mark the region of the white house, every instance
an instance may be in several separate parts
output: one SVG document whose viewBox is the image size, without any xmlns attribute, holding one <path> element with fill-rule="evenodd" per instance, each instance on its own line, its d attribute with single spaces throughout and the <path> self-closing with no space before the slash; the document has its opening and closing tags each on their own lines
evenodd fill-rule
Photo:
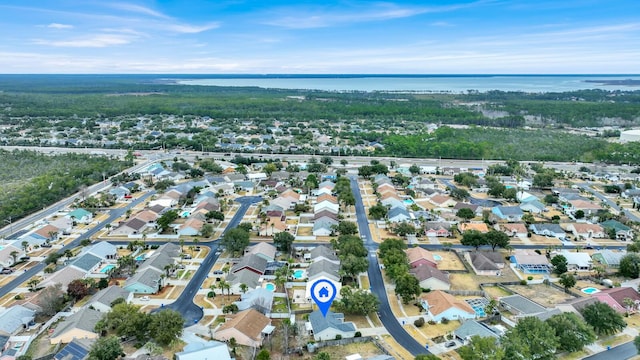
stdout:
<svg viewBox="0 0 640 360">
<path fill-rule="evenodd" d="M 307 329 L 313 336 L 316 341 L 320 341 L 335 340 L 337 335 L 339 335 L 343 338 L 352 338 L 355 336 L 356 328 L 355 324 L 351 322 L 344 322 L 344 315 L 340 313 L 327 312 L 326 317 L 322 315 L 321 311 L 317 310 L 309 314 L 309 321 L 306 326 Z"/>
</svg>

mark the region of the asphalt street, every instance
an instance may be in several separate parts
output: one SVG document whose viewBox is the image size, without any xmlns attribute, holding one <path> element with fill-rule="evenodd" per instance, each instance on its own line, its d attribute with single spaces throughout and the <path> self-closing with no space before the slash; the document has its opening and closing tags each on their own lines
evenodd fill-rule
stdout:
<svg viewBox="0 0 640 360">
<path fill-rule="evenodd" d="M 156 190 L 153 190 L 136 199 L 129 203 L 126 207 L 114 209 L 110 211 L 109 217 L 81 235 L 76 239 L 57 251 L 59 253 L 63 254 L 66 250 L 76 248 L 82 240 L 88 239 L 99 231 L 107 224 L 111 223 L 124 214 L 130 209 L 144 201 L 149 197 L 155 194 Z M 12 291 L 26 281 L 35 276 L 45 268 L 45 262 L 40 262 L 25 272 L 24 272 L 5 285 L 0 288 L 0 297 L 1 297 Z"/>
<path fill-rule="evenodd" d="M 625 211 L 625 209 L 621 209 L 616 203 L 616 202 L 607 197 L 603 194 L 593 189 L 589 183 L 583 183 L 578 185 L 586 191 L 590 192 L 593 195 L 603 201 L 615 210 L 619 212 L 624 211 L 626 217 L 633 221 L 640 222 L 640 217 L 634 214 L 630 211 Z"/>
<path fill-rule="evenodd" d="M 626 360 L 638 355 L 638 351 L 635 346 L 633 342 L 628 342 L 605 351 L 583 358 L 583 360 Z"/>
<path fill-rule="evenodd" d="M 368 221 L 356 177 L 351 177 L 351 189 L 354 195 L 357 221 L 360 234 L 365 237 L 365 246 L 369 252 L 369 264 L 368 273 L 371 290 L 380 300 L 379 312 L 379 318 L 388 332 L 394 339 L 399 344 L 413 355 L 424 354 L 428 354 L 426 347 L 418 342 L 407 333 L 391 310 L 380 268 L 376 254 L 378 244 L 372 241 L 371 233 L 369 228 Z"/>
<path fill-rule="evenodd" d="M 204 281 L 208 276 L 210 270 L 218 258 L 217 252 L 219 245 L 219 239 L 200 246 L 210 246 L 210 251 L 200 265 L 200 266 L 178 298 L 172 303 L 157 310 L 167 309 L 171 309 L 180 313 L 185 320 L 185 327 L 190 326 L 198 322 L 203 316 L 203 309 L 192 302 Z M 242 204 L 223 232 L 222 236 L 229 230 L 238 226 L 242 220 L 249 207 L 253 204 L 262 201 L 261 196 L 250 196 L 238 198 L 234 200 Z"/>
</svg>

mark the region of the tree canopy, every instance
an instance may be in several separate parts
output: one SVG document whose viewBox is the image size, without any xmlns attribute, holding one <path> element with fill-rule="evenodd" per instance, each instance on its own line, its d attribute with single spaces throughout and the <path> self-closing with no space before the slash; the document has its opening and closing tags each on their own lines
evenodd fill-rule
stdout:
<svg viewBox="0 0 640 360">
<path fill-rule="evenodd" d="M 622 330 L 626 327 L 626 323 L 621 315 L 608 305 L 605 303 L 597 302 L 582 308 L 581 313 L 586 323 L 590 325 L 598 335 L 612 335 Z"/>
<path fill-rule="evenodd" d="M 250 241 L 250 237 L 249 233 L 245 230 L 241 228 L 235 228 L 227 231 L 224 235 L 221 241 L 222 245 L 235 256 L 235 254 L 239 254 L 243 253 L 244 249 L 249 245 Z"/>
</svg>

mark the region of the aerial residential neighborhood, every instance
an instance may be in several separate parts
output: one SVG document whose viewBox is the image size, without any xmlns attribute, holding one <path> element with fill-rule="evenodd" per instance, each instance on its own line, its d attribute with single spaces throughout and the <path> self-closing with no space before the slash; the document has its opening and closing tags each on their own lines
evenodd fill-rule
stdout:
<svg viewBox="0 0 640 360">
<path fill-rule="evenodd" d="M 331 157 L 296 162 L 296 171 L 284 160 L 261 159 L 245 167 L 230 159 L 196 156 L 167 155 L 155 160 L 141 158 L 136 172 L 109 182 L 107 187 L 4 237 L 0 256 L 2 267 L 2 356 L 62 356 L 71 351 L 86 355 L 112 322 L 128 305 L 154 318 L 168 309 L 180 315 L 180 330 L 169 349 L 125 335 L 122 349 L 131 360 L 154 352 L 156 358 L 184 358 L 208 349 L 225 358 L 248 358 L 263 350 L 304 356 L 349 344 L 376 344 L 361 350 L 363 358 L 411 358 L 422 348 L 439 357 L 454 359 L 478 337 L 500 339 L 525 318 L 535 317 L 542 322 L 568 312 L 589 320 L 583 309 L 603 303 L 625 321 L 608 336 L 601 335 L 582 347 L 583 354 L 597 353 L 637 335 L 638 283 L 624 265 L 636 257 L 636 217 L 632 197 L 606 193 L 603 180 L 585 181 L 580 171 L 549 186 L 538 186 L 525 164 L 517 164 L 520 180 L 495 175 L 503 165 L 491 165 L 482 171 L 454 168 L 425 174 L 415 164 L 386 164 L 353 158 L 336 165 Z M 324 317 L 311 297 L 312 284 L 321 279 L 329 282 L 338 290 L 332 308 Z M 111 206 L 94 209 L 86 207 L 95 199 L 109 197 Z M 217 164 L 216 170 L 192 178 L 190 170 Z M 621 188 L 638 180 L 621 174 Z M 515 186 L 516 193 L 505 197 L 507 186 Z M 390 330 L 390 321 L 404 333 Z M 269 164 L 275 171 L 261 172 Z M 374 274 L 385 284 L 381 289 Z"/>
</svg>

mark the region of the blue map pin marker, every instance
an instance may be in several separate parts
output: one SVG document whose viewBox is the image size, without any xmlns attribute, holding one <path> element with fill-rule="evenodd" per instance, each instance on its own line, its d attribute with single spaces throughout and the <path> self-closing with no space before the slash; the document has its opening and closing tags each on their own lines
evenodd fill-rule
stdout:
<svg viewBox="0 0 640 360">
<path fill-rule="evenodd" d="M 312 298 L 322 313 L 323 317 L 325 317 L 332 303 L 336 296 L 337 292 L 336 286 L 330 281 L 325 279 L 319 279 L 312 284 L 310 293 Z"/>
</svg>

